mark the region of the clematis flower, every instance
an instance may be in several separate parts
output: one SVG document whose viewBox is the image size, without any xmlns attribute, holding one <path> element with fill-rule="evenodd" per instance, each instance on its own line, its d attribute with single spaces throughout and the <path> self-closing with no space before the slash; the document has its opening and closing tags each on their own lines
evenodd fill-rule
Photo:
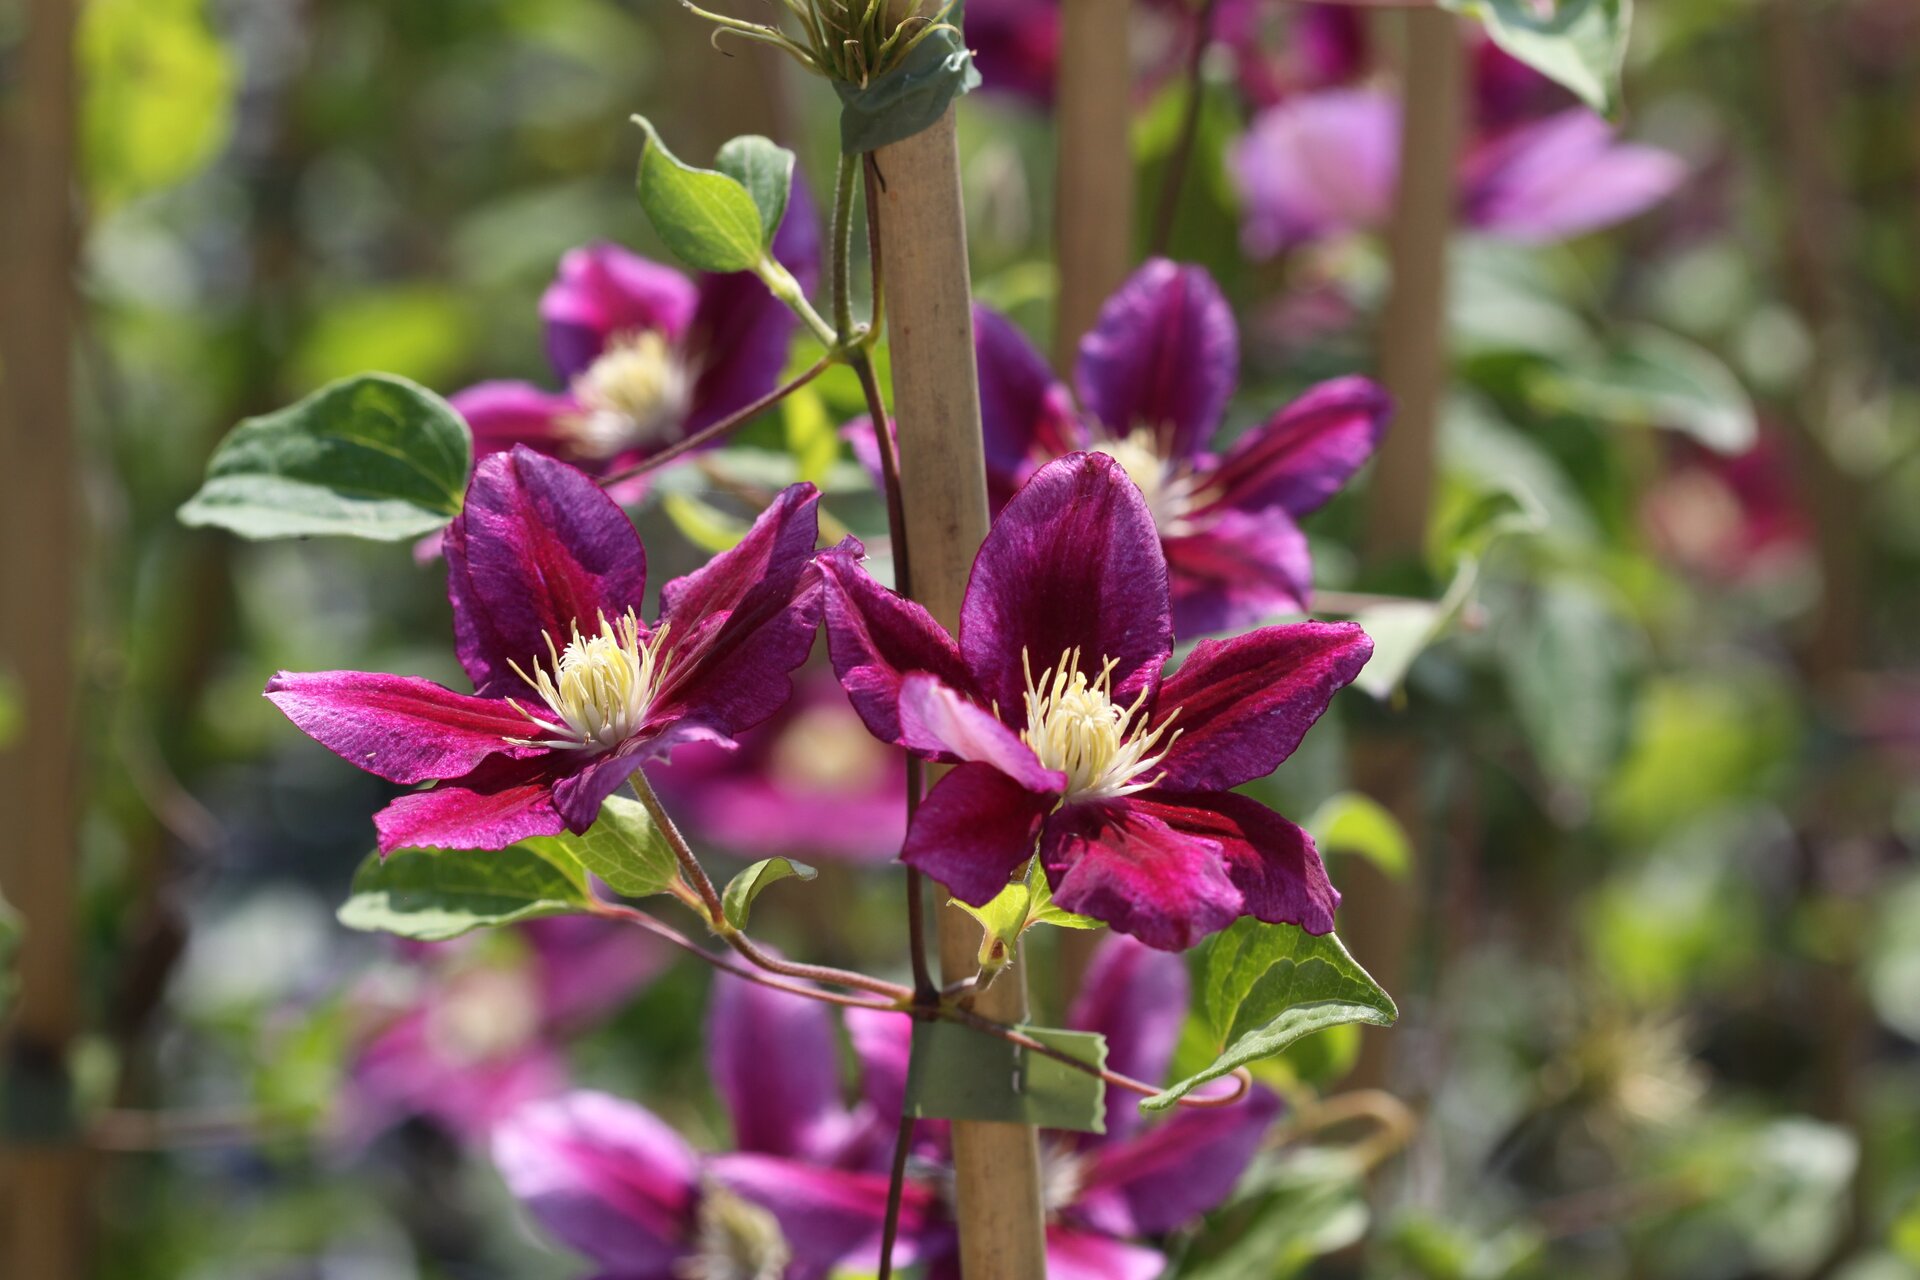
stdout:
<svg viewBox="0 0 1920 1280">
<path fill-rule="evenodd" d="M 354 1146 L 407 1119 L 421 1117 L 464 1141 L 484 1140 L 496 1123 L 529 1101 L 554 1095 L 567 1086 L 563 1041 L 605 1015 L 664 968 L 666 957 L 657 941 L 631 928 L 582 916 L 533 921 L 503 935 L 411 946 L 406 998 L 394 1000 L 391 982 L 368 988 L 356 998 L 357 1016 L 371 1027 L 351 1058 L 341 1110 L 347 1141 Z"/>
<path fill-rule="evenodd" d="M 1380 230 L 1390 215 L 1400 167 L 1400 105 L 1393 93 L 1367 88 L 1339 88 L 1293 97 L 1261 112 L 1229 155 L 1229 166 L 1243 202 L 1242 242 L 1248 255 L 1263 259 L 1302 243 L 1341 233 Z M 1466 225 L 1486 234 L 1525 243 L 1550 243 L 1605 228 L 1640 214 L 1672 193 L 1686 176 L 1685 165 L 1674 155 L 1650 146 L 1619 142 L 1607 121 L 1583 108 L 1576 108 L 1479 137 L 1468 149 L 1459 169 L 1460 215 Z"/>
<path fill-rule="evenodd" d="M 1353 624 L 1306 623 L 1265 628 L 1224 641 L 1202 641 L 1176 673 L 1163 677 L 1173 636 L 1167 564 L 1148 503 L 1119 462 L 1105 454 L 1080 452 L 1042 467 L 999 515 L 975 560 L 955 642 L 922 608 L 883 589 L 859 566 L 860 547 L 852 540 L 821 556 L 831 657 L 855 706 L 874 735 L 934 760 L 957 763 L 921 804 L 910 826 L 902 857 L 975 906 L 988 903 L 1037 852 L 1058 903 L 1163 949 L 1183 949 L 1245 914 L 1328 933 L 1338 899 L 1309 835 L 1274 812 L 1231 790 L 1277 768 L 1371 654 L 1371 641 Z"/>
<path fill-rule="evenodd" d="M 490 380 L 465 389 L 449 399 L 470 425 L 478 458 L 523 444 L 600 475 L 624 469 L 749 405 L 777 386 L 797 320 L 752 273 L 689 276 L 605 241 L 568 251 L 540 304 L 548 357 L 563 389 L 554 392 L 523 381 Z M 775 239 L 775 254 L 806 286 L 818 266 L 818 230 L 808 200 L 795 198 Z"/>
<path fill-rule="evenodd" d="M 1183 638 L 1243 628 L 1281 613 L 1306 611 L 1312 596 L 1312 561 L 1300 520 L 1326 503 L 1374 452 L 1385 430 L 1391 404 L 1385 391 L 1367 378 L 1347 377 L 1321 383 L 1217 455 L 1208 450 L 1238 376 L 1239 340 L 1231 309 L 1205 269 L 1154 259 L 1142 266 L 1104 306 L 1095 329 L 1082 340 L 1076 372 L 1079 406 L 1011 321 L 983 308 L 976 312 L 976 341 L 990 497 L 997 511 L 1043 462 L 1089 448 L 1112 456 L 1140 488 L 1158 531 L 1169 572 L 1175 633 Z M 847 428 L 857 453 L 878 469 L 871 429 L 863 420 Z"/>
<path fill-rule="evenodd" d="M 906 769 L 902 756 L 869 736 L 833 675 L 824 665 L 805 668 L 795 678 L 795 695 L 768 722 L 741 736 L 737 751 L 694 742 L 676 752 L 671 762 L 648 766 L 648 777 L 681 824 L 705 841 L 753 858 L 784 854 L 862 862 L 888 859 L 898 852 L 905 830 L 903 801 Z"/>
<path fill-rule="evenodd" d="M 817 575 L 811 570 L 818 493 L 806 483 L 789 488 L 757 519 L 741 544 L 662 588 L 660 619 L 650 626 L 640 619 L 646 572 L 644 549 L 625 513 L 585 475 L 521 445 L 479 464 L 462 514 L 449 526 L 444 543 L 458 655 L 476 690 L 464 695 L 423 679 L 361 672 L 279 673 L 265 693 L 300 729 L 359 768 L 398 784 L 440 783 L 397 799 L 375 817 L 382 852 L 407 845 L 499 850 L 525 837 L 588 829 L 606 799 L 645 761 L 690 741 L 726 742 L 777 711 L 790 693 L 788 674 L 808 656 L 819 615 Z"/>
</svg>

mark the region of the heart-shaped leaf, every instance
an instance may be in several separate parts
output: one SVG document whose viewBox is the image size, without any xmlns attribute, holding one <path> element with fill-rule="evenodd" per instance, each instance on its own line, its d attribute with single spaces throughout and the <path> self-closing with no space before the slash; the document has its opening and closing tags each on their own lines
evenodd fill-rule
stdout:
<svg viewBox="0 0 1920 1280">
<path fill-rule="evenodd" d="M 593 902 L 584 869 L 556 849 L 536 850 L 524 842 L 499 852 L 431 849 L 400 850 L 385 856 L 370 854 L 355 874 L 350 897 L 337 913 L 341 923 L 355 930 L 390 933 L 415 940 L 438 941 L 456 937 L 476 929 L 586 910 Z"/>
<path fill-rule="evenodd" d="M 780 856 L 754 863 L 734 877 L 723 891 L 722 902 L 724 918 L 735 929 L 745 929 L 753 903 L 765 888 L 786 878 L 794 877 L 811 881 L 818 874 L 813 867 Z"/>
<path fill-rule="evenodd" d="M 752 269 L 764 258 L 772 239 L 755 198 L 740 180 L 721 172 L 696 168 L 679 160 L 665 147 L 653 125 L 644 116 L 633 118 L 645 133 L 637 183 L 640 202 L 654 229 L 675 257 L 695 270 L 727 274 Z"/>
</svg>

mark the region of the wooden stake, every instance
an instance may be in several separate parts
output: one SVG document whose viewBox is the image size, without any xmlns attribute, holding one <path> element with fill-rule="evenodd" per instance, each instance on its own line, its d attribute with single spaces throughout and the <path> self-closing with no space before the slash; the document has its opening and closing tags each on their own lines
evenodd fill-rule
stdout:
<svg viewBox="0 0 1920 1280">
<path fill-rule="evenodd" d="M 1439 10 L 1418 10 L 1399 15 L 1406 35 L 1400 176 L 1389 240 L 1393 278 L 1380 332 L 1382 378 L 1395 400 L 1395 415 L 1371 477 L 1365 550 L 1372 561 L 1389 562 L 1419 555 L 1424 547 L 1434 498 L 1437 425 L 1450 379 L 1447 331 L 1448 252 L 1456 204 L 1456 171 L 1464 127 L 1464 56 L 1456 18 Z M 1342 914 L 1341 929 L 1356 957 L 1390 990 L 1399 990 L 1416 915 L 1413 886 L 1381 873 L 1368 862 L 1352 860 L 1343 886 L 1352 905 Z M 1356 785 L 1392 810 L 1409 831 L 1421 832 L 1419 782 L 1422 765 L 1420 745 L 1403 736 L 1357 744 L 1353 766 Z M 1352 1082 L 1361 1087 L 1386 1086 L 1391 1038 L 1380 1031 L 1367 1031 Z"/>
<path fill-rule="evenodd" d="M 8 833 L 0 845 L 0 889 L 23 915 L 27 926 L 17 963 L 17 991 L 3 1058 L 16 1088 L 47 1087 L 48 1101 L 26 1105 L 53 1128 L 44 1141 L 7 1138 L 0 1170 L 0 1274 L 36 1280 L 79 1280 L 83 1273 L 84 1151 L 58 1128 L 68 1048 L 79 1027 L 78 962 L 75 924 L 77 843 L 74 699 L 79 528 L 72 441 L 71 349 L 75 307 L 75 97 L 73 0 L 29 0 L 4 166 L 10 190 L 5 205 L 5 306 L 0 308 L 0 470 L 9 480 L 0 584 L 0 668 L 20 702 L 24 722 L 12 746 L 0 753 L 0 811 L 7 815 Z"/>
<path fill-rule="evenodd" d="M 1061 11 L 1061 48 L 1057 71 L 1056 117 L 1057 137 L 1056 246 L 1059 280 L 1054 351 L 1056 369 L 1070 375 L 1081 336 L 1093 327 L 1102 304 L 1125 278 L 1132 264 L 1135 180 L 1130 134 L 1132 73 L 1128 29 L 1130 0 L 1063 0 Z"/>
<path fill-rule="evenodd" d="M 877 205 L 907 539 L 912 547 L 914 596 L 951 631 L 957 630 L 960 605 L 975 554 L 987 533 L 988 513 L 968 260 L 954 114 L 951 108 L 931 129 L 875 153 L 880 176 Z M 962 1272 L 966 1280 L 1042 1280 L 1045 1275 L 1044 1221 L 1035 1131 L 1019 1125 L 957 1122 L 952 1126 Z M 939 910 L 939 949 L 943 977 L 950 982 L 973 974 L 981 932 L 975 921 L 954 907 Z M 1025 975 L 1020 965 L 1005 971 L 978 1000 L 980 1013 L 1011 1022 L 1026 1017 Z"/>
</svg>

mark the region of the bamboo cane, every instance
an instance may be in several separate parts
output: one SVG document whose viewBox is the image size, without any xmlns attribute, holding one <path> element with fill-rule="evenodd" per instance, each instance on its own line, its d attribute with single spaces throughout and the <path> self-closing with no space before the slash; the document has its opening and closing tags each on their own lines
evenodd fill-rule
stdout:
<svg viewBox="0 0 1920 1280">
<path fill-rule="evenodd" d="M 1130 0 L 1064 0 L 1061 10 L 1061 48 L 1057 71 L 1056 116 L 1057 135 L 1056 254 L 1060 279 L 1054 347 L 1055 367 L 1070 374 L 1080 337 L 1093 327 L 1103 302 L 1124 279 L 1132 262 L 1135 182 L 1130 136 L 1132 79 L 1128 27 Z"/>
<path fill-rule="evenodd" d="M 1389 235 L 1392 281 L 1380 332 L 1381 377 L 1395 400 L 1395 419 L 1379 455 L 1371 483 L 1365 543 L 1368 559 L 1384 563 L 1418 555 L 1424 546 L 1434 498 L 1437 425 L 1447 389 L 1449 361 L 1446 326 L 1448 241 L 1454 224 L 1457 161 L 1464 128 L 1464 57 L 1456 18 L 1436 9 L 1399 14 L 1406 36 L 1400 177 Z M 1343 915 L 1342 931 L 1356 955 L 1389 990 L 1399 990 L 1415 913 L 1412 887 L 1358 860 L 1346 873 L 1350 907 Z M 1420 744 L 1404 737 L 1360 743 L 1355 755 L 1354 774 L 1359 787 L 1385 804 L 1411 829 L 1419 830 Z M 1372 1031 L 1365 1033 L 1353 1081 L 1361 1086 L 1386 1084 L 1391 1037 Z"/>
<path fill-rule="evenodd" d="M 954 631 L 972 561 L 987 531 L 988 514 L 967 252 L 954 112 L 951 107 L 933 128 L 877 152 L 879 236 L 885 283 L 906 534 L 912 548 L 914 594 L 943 625 Z M 962 1271 L 967 1280 L 1038 1280 L 1045 1275 L 1044 1222 L 1035 1131 L 1019 1125 L 958 1122 L 952 1127 Z M 975 972 L 980 926 L 954 907 L 939 910 L 939 951 L 943 977 L 951 982 Z M 1016 1022 L 1026 1016 L 1025 975 L 1016 964 L 981 995 L 977 1009 L 988 1016 Z"/>
<path fill-rule="evenodd" d="M 36 1280 L 78 1280 L 83 1272 L 84 1155 L 59 1116 L 68 1047 L 80 1025 L 75 911 L 77 844 L 74 711 L 77 503 L 73 472 L 71 363 L 76 237 L 73 199 L 75 138 L 74 9 L 72 0 L 31 0 L 7 144 L 6 301 L 0 326 L 1 470 L 13 487 L 5 516 L 4 610 L 0 610 L 0 669 L 16 684 L 25 726 L 0 757 L 0 809 L 8 815 L 9 833 L 0 846 L 0 887 L 26 920 L 5 1059 L 14 1090 L 47 1092 L 13 1100 L 45 1136 L 6 1135 L 0 1170 L 0 1274 Z"/>
</svg>

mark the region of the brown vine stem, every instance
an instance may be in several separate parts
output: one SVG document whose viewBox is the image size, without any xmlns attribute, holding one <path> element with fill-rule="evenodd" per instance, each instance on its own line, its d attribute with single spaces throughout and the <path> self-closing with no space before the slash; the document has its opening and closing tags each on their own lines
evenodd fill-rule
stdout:
<svg viewBox="0 0 1920 1280">
<path fill-rule="evenodd" d="M 718 970 L 757 984 L 806 998 L 847 1007 L 897 1011 L 902 1007 L 899 1001 L 870 1000 L 782 980 L 758 969 L 736 963 L 725 956 L 711 952 L 680 931 L 643 911 L 621 904 L 601 901 L 589 908 L 593 915 L 633 924 L 680 948 Z"/>
<path fill-rule="evenodd" d="M 782 400 L 812 382 L 840 360 L 838 353 L 831 352 L 802 373 L 724 419 L 708 426 L 634 465 L 598 479 L 598 483 L 605 488 L 652 472 L 699 448 L 732 432 Z"/>
</svg>

